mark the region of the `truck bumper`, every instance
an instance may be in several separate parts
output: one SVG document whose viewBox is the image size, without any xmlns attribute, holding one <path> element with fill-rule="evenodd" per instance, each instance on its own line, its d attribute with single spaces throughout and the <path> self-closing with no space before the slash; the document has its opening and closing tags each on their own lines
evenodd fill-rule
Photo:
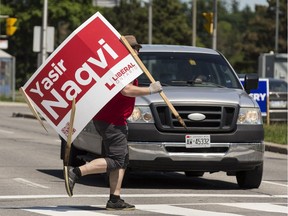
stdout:
<svg viewBox="0 0 288 216">
<path fill-rule="evenodd" d="M 209 172 L 220 171 L 236 171 L 252 169 L 264 162 L 263 161 L 265 147 L 263 143 L 211 143 L 211 147 L 209 148 L 193 149 L 185 147 L 185 143 L 161 143 L 157 142 L 153 143 L 133 142 L 129 142 L 129 149 L 130 167 L 133 169 L 138 169 L 160 171 L 205 171 Z"/>
</svg>

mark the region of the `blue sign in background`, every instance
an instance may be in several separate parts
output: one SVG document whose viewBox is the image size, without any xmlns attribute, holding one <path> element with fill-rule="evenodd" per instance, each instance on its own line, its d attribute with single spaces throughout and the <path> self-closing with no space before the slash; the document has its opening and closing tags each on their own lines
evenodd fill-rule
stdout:
<svg viewBox="0 0 288 216">
<path fill-rule="evenodd" d="M 267 114 L 267 97 L 269 94 L 269 83 L 268 79 L 259 79 L 258 89 L 254 90 L 251 90 L 250 94 L 249 94 L 258 104 L 261 110 L 262 116 L 266 116 Z M 242 84 L 243 86 L 244 84 L 244 79 L 241 78 L 240 80 Z"/>
</svg>

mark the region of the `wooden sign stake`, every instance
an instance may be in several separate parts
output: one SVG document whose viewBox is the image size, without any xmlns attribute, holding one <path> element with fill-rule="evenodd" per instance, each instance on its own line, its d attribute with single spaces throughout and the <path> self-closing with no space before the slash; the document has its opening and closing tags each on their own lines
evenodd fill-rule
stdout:
<svg viewBox="0 0 288 216">
<path fill-rule="evenodd" d="M 121 40 L 123 43 L 127 48 L 132 55 L 135 60 L 146 75 L 148 78 L 152 83 L 156 81 L 155 80 L 151 74 L 140 59 L 128 42 L 125 37 L 126 36 L 121 36 Z M 163 91 L 159 93 L 160 95 L 163 99 L 174 115 L 182 126 L 186 129 L 187 129 L 185 123 L 179 114 L 171 103 L 166 96 Z"/>
<path fill-rule="evenodd" d="M 67 166 L 68 166 L 70 158 L 70 152 L 72 141 L 73 130 L 75 115 L 76 108 L 75 103 L 75 98 L 73 98 L 71 112 L 70 117 L 69 128 L 68 133 L 66 146 L 65 150 L 64 165 Z"/>
<path fill-rule="evenodd" d="M 43 121 L 41 119 L 38 114 L 38 113 L 34 107 L 32 103 L 30 98 L 29 97 L 26 93 L 24 89 L 22 87 L 19 89 L 21 93 L 29 107 L 32 113 L 42 126 L 46 131 L 48 134 L 48 131 L 44 125 Z"/>
</svg>

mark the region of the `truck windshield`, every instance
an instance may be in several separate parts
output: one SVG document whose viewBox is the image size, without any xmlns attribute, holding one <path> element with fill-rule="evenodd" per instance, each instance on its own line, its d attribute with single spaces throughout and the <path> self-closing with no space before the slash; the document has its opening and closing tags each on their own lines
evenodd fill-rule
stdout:
<svg viewBox="0 0 288 216">
<path fill-rule="evenodd" d="M 215 55 L 202 53 L 175 53 L 171 52 L 167 53 L 146 52 L 140 53 L 139 56 L 147 68 L 154 78 L 156 80 L 160 81 L 163 86 L 186 86 L 209 87 L 232 88 L 242 88 L 237 78 L 231 68 L 226 61 L 226 60 L 219 55 Z M 150 82 L 144 73 L 138 78 L 139 82 L 139 85 L 148 85 Z"/>
</svg>

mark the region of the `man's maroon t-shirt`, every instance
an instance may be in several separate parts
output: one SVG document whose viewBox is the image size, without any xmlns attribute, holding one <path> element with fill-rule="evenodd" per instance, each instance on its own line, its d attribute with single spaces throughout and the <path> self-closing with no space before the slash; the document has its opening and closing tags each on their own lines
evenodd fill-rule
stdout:
<svg viewBox="0 0 288 216">
<path fill-rule="evenodd" d="M 129 97 L 122 95 L 120 91 L 119 93 L 114 96 L 95 116 L 92 120 L 97 120 L 106 122 L 115 125 L 127 125 L 126 119 L 132 114 L 134 108 L 135 102 L 135 97 Z M 139 86 L 138 85 L 138 79 L 134 80 L 133 85 Z"/>
</svg>

